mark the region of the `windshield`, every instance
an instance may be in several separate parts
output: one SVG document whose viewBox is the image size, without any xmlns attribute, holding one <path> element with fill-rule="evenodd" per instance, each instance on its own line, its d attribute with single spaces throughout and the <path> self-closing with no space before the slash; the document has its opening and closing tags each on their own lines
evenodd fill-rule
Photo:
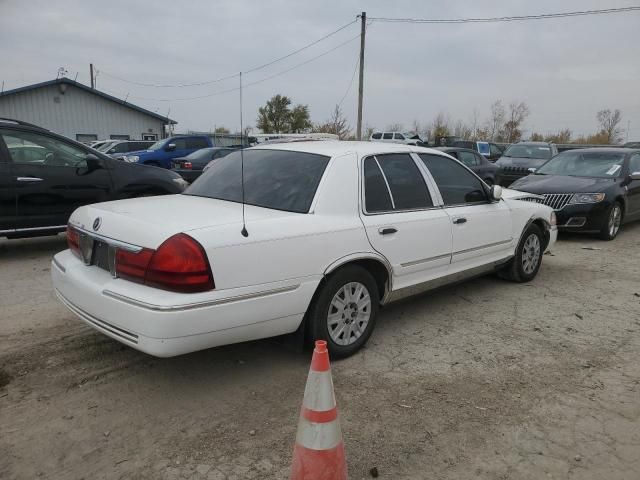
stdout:
<svg viewBox="0 0 640 480">
<path fill-rule="evenodd" d="M 147 150 L 160 150 L 167 140 L 165 139 L 161 139 L 163 140 L 159 140 L 151 145 L 152 146 L 147 147 Z"/>
<path fill-rule="evenodd" d="M 213 152 L 213 148 L 204 148 L 191 153 L 184 158 L 186 158 L 191 160 L 195 160 L 210 159 L 211 156 Z"/>
<path fill-rule="evenodd" d="M 550 147 L 537 145 L 515 144 L 508 147 L 502 156 L 509 157 L 538 159 L 550 159 L 552 155 Z"/>
<path fill-rule="evenodd" d="M 536 171 L 536 174 L 573 176 L 607 178 L 618 177 L 621 173 L 624 160 L 624 154 L 615 152 L 582 152 L 575 150 L 561 153 L 545 164 Z"/>
<path fill-rule="evenodd" d="M 313 154 L 289 151 L 271 150 L 244 150 L 244 178 L 245 204 L 299 213 L 307 213 L 310 207 L 320 180 L 329 161 L 329 157 Z M 242 202 L 241 175 L 241 151 L 237 151 L 217 160 L 183 194 L 207 197 L 235 202 Z"/>
</svg>

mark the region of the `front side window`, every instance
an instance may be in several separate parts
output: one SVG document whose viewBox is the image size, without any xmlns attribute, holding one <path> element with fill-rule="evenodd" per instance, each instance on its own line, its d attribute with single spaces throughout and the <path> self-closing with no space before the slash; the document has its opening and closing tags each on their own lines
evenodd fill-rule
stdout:
<svg viewBox="0 0 640 480">
<path fill-rule="evenodd" d="M 445 206 L 473 203 L 486 203 L 488 198 L 481 181 L 474 175 L 458 163 L 444 156 L 428 154 L 419 154 L 419 156 L 432 175 L 442 195 Z"/>
<path fill-rule="evenodd" d="M 391 139 L 393 138 L 393 134 L 391 133 L 384 133 L 383 135 L 383 139 Z"/>
<path fill-rule="evenodd" d="M 395 139 L 400 140 L 405 140 L 405 138 L 403 134 L 399 133 L 395 133 Z"/>
<path fill-rule="evenodd" d="M 198 149 L 205 148 L 209 146 L 204 138 L 196 137 L 192 138 L 188 138 L 186 141 L 186 148 L 191 149 Z"/>
<path fill-rule="evenodd" d="M 474 153 L 465 151 L 459 151 L 458 154 L 458 159 L 464 164 L 469 167 L 477 166 L 478 164 L 478 160 L 475 155 Z"/>
<path fill-rule="evenodd" d="M 0 131 L 0 133 L 10 153 L 12 162 L 16 164 L 23 164 L 53 166 L 86 167 L 86 151 L 51 137 L 31 132 L 5 131 Z"/>
<path fill-rule="evenodd" d="M 176 145 L 176 150 L 180 150 L 188 148 L 187 145 L 187 140 L 183 138 L 177 138 L 168 143 L 172 143 Z"/>
<path fill-rule="evenodd" d="M 381 139 L 382 137 L 382 133 L 374 133 L 372 136 L 373 139 Z"/>
<path fill-rule="evenodd" d="M 242 202 L 241 166 L 244 162 L 244 192 L 246 204 L 273 209 L 299 213 L 308 213 L 319 183 L 329 161 L 329 157 L 315 154 L 290 151 L 252 149 L 244 151 L 235 151 L 216 161 L 184 192 L 185 194 L 235 202 Z"/>
<path fill-rule="evenodd" d="M 407 154 L 385 154 L 367 158 L 364 165 L 365 185 L 365 204 L 369 213 L 394 210 L 409 210 L 426 208 L 434 206 L 422 175 L 411 156 Z"/>
</svg>

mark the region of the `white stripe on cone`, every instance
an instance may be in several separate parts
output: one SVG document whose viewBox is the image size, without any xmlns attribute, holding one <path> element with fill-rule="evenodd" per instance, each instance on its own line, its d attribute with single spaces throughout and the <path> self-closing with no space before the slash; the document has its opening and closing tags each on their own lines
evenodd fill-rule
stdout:
<svg viewBox="0 0 640 480">
<path fill-rule="evenodd" d="M 342 440 L 341 428 L 338 419 L 325 423 L 317 423 L 311 422 L 301 416 L 299 420 L 297 435 L 296 440 L 297 444 L 303 447 L 314 450 L 326 450 L 335 448 Z"/>
<path fill-rule="evenodd" d="M 303 406 L 310 410 L 319 411 L 327 411 L 333 409 L 336 405 L 331 374 L 331 370 L 319 372 L 310 370 L 304 394 L 303 402 Z"/>
</svg>

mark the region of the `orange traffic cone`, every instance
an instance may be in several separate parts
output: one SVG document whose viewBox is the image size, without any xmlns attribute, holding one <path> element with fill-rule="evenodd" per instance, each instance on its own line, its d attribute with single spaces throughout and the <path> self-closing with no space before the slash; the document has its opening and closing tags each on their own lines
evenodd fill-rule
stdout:
<svg viewBox="0 0 640 480">
<path fill-rule="evenodd" d="M 343 441 L 337 411 L 326 341 L 316 340 L 299 420 L 290 480 L 347 480 L 347 471 Z"/>
</svg>

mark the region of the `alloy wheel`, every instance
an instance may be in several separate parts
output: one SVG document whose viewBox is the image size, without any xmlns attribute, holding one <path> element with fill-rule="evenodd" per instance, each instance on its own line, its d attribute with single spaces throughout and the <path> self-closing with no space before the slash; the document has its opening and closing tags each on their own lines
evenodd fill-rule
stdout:
<svg viewBox="0 0 640 480">
<path fill-rule="evenodd" d="M 528 275 L 532 274 L 538 266 L 540 259 L 541 244 L 538 235 L 532 233 L 526 239 L 523 247 L 522 256 L 522 263 L 523 271 Z"/>
<path fill-rule="evenodd" d="M 609 219 L 608 226 L 609 234 L 611 238 L 615 237 L 619 230 L 621 222 L 622 213 L 620 205 L 616 203 L 612 208 Z"/>
<path fill-rule="evenodd" d="M 330 304 L 327 317 L 327 322 L 328 332 L 332 340 L 338 345 L 345 346 L 350 345 L 357 341 L 366 330 L 371 316 L 371 296 L 366 286 L 358 282 L 351 282 L 342 286 L 335 294 Z"/>
</svg>

